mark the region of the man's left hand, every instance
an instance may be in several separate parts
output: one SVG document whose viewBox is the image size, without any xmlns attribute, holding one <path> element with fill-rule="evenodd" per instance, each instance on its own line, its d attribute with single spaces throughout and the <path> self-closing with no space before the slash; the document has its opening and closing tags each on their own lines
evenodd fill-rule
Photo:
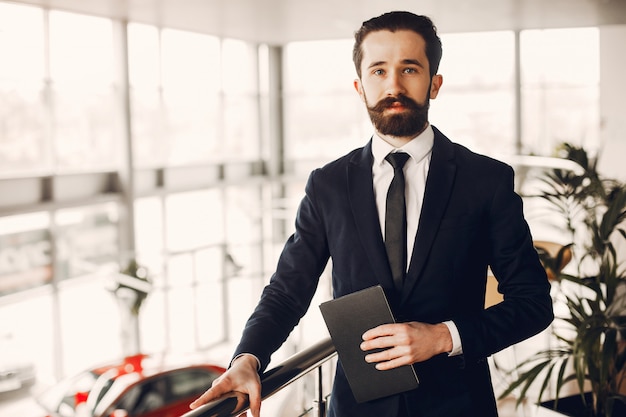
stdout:
<svg viewBox="0 0 626 417">
<path fill-rule="evenodd" d="M 380 370 L 386 370 L 427 360 L 441 353 L 452 351 L 452 340 L 447 326 L 443 323 L 435 324 L 430 324 L 418 322 L 386 324 L 369 330 L 363 334 L 362 350 L 367 351 L 375 349 L 386 349 L 380 352 L 368 354 L 365 358 L 368 363 L 376 363 L 376 368 Z"/>
</svg>

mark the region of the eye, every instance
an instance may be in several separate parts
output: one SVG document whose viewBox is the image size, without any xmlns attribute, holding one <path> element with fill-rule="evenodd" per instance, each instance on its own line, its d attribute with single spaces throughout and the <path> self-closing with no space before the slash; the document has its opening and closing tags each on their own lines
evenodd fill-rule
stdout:
<svg viewBox="0 0 626 417">
<path fill-rule="evenodd" d="M 384 70 L 380 69 L 376 69 L 371 73 L 374 75 L 384 75 Z"/>
<path fill-rule="evenodd" d="M 415 68 L 409 67 L 411 68 L 405 68 L 403 72 L 407 74 L 410 74 L 417 73 L 417 70 Z"/>
</svg>

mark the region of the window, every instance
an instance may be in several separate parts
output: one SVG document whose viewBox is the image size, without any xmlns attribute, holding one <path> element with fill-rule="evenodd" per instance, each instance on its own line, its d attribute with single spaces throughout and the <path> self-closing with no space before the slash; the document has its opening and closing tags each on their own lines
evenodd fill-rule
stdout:
<svg viewBox="0 0 626 417">
<path fill-rule="evenodd" d="M 107 19 L 55 11 L 51 11 L 49 16 L 50 28 L 50 76 L 52 80 L 51 97 L 51 108 L 53 116 L 54 157 L 57 169 L 62 172 L 101 169 L 116 169 L 120 162 L 121 137 L 119 133 L 118 96 L 114 93 L 115 87 L 112 22 Z"/>
<path fill-rule="evenodd" d="M 169 29 L 163 29 L 162 34 L 162 52 L 161 59 L 163 94 L 165 113 L 168 154 L 168 165 L 177 165 L 204 162 L 220 156 L 221 137 L 220 104 L 220 43 L 218 38 L 206 35 Z"/>
<path fill-rule="evenodd" d="M 212 383 L 219 375 L 218 373 L 203 369 L 189 369 L 187 370 L 175 371 L 168 376 L 170 383 L 173 399 L 181 399 L 201 394 L 210 387 Z"/>
<path fill-rule="evenodd" d="M 284 52 L 284 88 L 285 152 L 288 159 L 292 161 L 313 160 L 327 162 L 365 143 L 372 132 L 366 110 L 353 87 L 353 81 L 357 76 L 351 59 L 353 40 L 296 42 L 286 45 Z"/>
<path fill-rule="evenodd" d="M 161 66 L 160 33 L 156 27 L 134 23 L 129 23 L 128 29 L 129 71 L 131 118 L 134 162 L 136 167 L 146 167 L 163 166 L 167 160 L 167 141 L 165 113 L 161 92 Z"/>
<path fill-rule="evenodd" d="M 118 241 L 118 207 L 113 203 L 108 204 L 59 210 L 54 218 L 57 225 L 57 236 L 56 247 L 59 266 L 58 270 L 63 274 L 57 278 L 61 280 L 95 273 L 116 266 L 119 252 Z"/>
<path fill-rule="evenodd" d="M 556 147 L 563 142 L 585 147 L 592 154 L 598 149 L 600 129 L 599 82 L 599 34 L 597 28 L 578 28 L 571 29 L 531 30 L 522 32 L 520 37 L 521 51 L 522 97 L 522 141 L 525 153 L 543 155 L 553 155 Z"/>
<path fill-rule="evenodd" d="M 6 3 L 0 3 L 0 54 L 2 61 L 0 68 L 0 176 L 46 171 L 50 169 L 49 137 L 46 129 L 47 123 L 44 82 L 45 72 L 44 19 L 42 9 Z"/>
<path fill-rule="evenodd" d="M 221 160 L 230 161 L 243 161 L 258 160 L 260 153 L 260 131 L 258 89 L 258 53 L 255 45 L 234 39 L 223 39 L 222 44 L 222 71 L 223 111 L 223 129 L 219 143 L 219 155 Z"/>
<path fill-rule="evenodd" d="M 159 377 L 144 381 L 141 388 L 141 393 L 135 406 L 131 408 L 131 415 L 140 415 L 148 413 L 157 409 L 165 405 L 168 393 L 168 382 L 166 376 L 157 376 Z"/>
<path fill-rule="evenodd" d="M 167 249 L 171 251 L 178 251 L 197 248 L 210 244 L 218 244 L 224 241 L 224 230 L 223 221 L 224 215 L 223 196 L 219 189 L 211 189 L 211 190 L 174 194 L 166 197 L 166 223 Z"/>
<path fill-rule="evenodd" d="M 49 216 L 46 212 L 3 217 L 0 217 L 0 261 L 0 295 L 5 295 L 52 282 L 53 272 L 52 245 L 49 229 Z"/>
<path fill-rule="evenodd" d="M 436 100 L 431 100 L 430 115 L 431 123 L 437 127 L 453 141 L 464 145 L 477 152 L 491 154 L 509 154 L 515 152 L 515 129 L 514 118 L 515 114 L 514 73 L 514 32 L 487 32 L 479 33 L 441 34 L 444 53 L 439 70 L 443 77 L 443 85 Z"/>
</svg>

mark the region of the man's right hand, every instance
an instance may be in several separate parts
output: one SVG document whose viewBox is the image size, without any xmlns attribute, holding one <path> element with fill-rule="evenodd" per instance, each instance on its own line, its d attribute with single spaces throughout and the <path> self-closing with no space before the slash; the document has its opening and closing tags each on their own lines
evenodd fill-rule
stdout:
<svg viewBox="0 0 626 417">
<path fill-rule="evenodd" d="M 242 393 L 248 395 L 250 406 L 250 410 L 253 417 L 260 417 L 261 397 L 261 387 L 260 378 L 257 369 L 258 363 L 255 357 L 251 355 L 244 354 L 234 360 L 228 370 L 213 382 L 212 387 L 190 404 L 190 408 L 194 409 L 202 405 L 217 399 L 229 393 L 236 392 Z M 244 412 L 241 416 L 245 416 Z"/>
</svg>

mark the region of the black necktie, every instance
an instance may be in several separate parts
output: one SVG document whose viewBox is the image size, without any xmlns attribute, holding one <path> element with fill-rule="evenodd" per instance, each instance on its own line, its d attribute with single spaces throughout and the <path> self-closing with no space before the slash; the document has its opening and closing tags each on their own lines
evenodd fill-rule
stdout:
<svg viewBox="0 0 626 417">
<path fill-rule="evenodd" d="M 388 154 L 385 159 L 391 164 L 394 169 L 394 176 L 387 193 L 385 223 L 385 244 L 394 282 L 396 289 L 400 291 L 403 285 L 407 262 L 407 226 L 405 200 L 405 180 L 403 171 L 403 167 L 410 156 L 406 153 L 399 152 Z"/>
</svg>

